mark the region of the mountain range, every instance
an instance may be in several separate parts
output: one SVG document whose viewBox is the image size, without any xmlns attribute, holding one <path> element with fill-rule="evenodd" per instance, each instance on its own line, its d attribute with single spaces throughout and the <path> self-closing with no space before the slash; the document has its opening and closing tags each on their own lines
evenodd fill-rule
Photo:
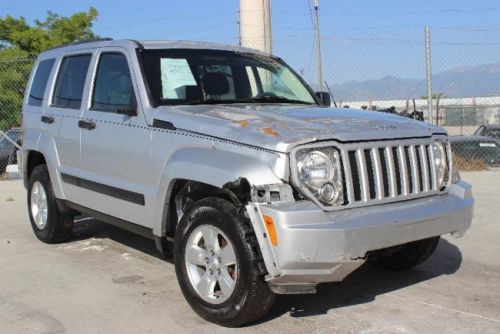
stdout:
<svg viewBox="0 0 500 334">
<path fill-rule="evenodd" d="M 433 75 L 433 93 L 442 93 L 448 97 L 472 97 L 500 95 L 500 63 L 475 66 L 465 66 L 442 72 Z M 393 76 L 386 76 L 380 79 L 361 81 L 348 81 L 342 84 L 333 85 L 330 87 L 336 100 L 351 101 L 382 100 L 397 99 L 418 98 L 427 95 L 426 80 L 416 79 L 404 79 Z"/>
</svg>

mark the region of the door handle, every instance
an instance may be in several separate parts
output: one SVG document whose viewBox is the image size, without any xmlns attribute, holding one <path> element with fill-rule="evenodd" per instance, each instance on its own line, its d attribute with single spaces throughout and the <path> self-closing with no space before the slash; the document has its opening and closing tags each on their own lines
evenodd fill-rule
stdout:
<svg viewBox="0 0 500 334">
<path fill-rule="evenodd" d="M 42 116 L 41 117 L 41 121 L 44 123 L 50 124 L 54 123 L 54 118 L 52 116 L 48 116 L 44 115 Z"/>
<path fill-rule="evenodd" d="M 78 122 L 78 126 L 81 128 L 89 130 L 94 130 L 96 128 L 96 124 L 95 123 L 91 121 L 79 120 Z"/>
</svg>

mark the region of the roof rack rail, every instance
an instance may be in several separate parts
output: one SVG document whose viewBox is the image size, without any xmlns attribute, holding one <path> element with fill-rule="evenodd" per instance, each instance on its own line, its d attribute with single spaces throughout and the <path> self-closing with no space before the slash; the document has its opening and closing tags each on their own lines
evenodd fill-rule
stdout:
<svg viewBox="0 0 500 334">
<path fill-rule="evenodd" d="M 90 43 L 104 41 L 111 41 L 114 39 L 112 38 L 98 38 L 100 39 L 87 40 L 83 41 L 75 42 L 64 44 L 57 46 L 49 48 L 43 51 L 43 52 L 56 49 L 62 48 L 64 47 L 78 45 Z"/>
</svg>

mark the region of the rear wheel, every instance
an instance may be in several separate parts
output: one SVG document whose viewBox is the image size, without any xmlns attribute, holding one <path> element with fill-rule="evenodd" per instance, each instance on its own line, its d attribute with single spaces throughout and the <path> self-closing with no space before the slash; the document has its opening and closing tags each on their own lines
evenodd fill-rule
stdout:
<svg viewBox="0 0 500 334">
<path fill-rule="evenodd" d="M 46 165 L 39 165 L 34 168 L 29 178 L 28 195 L 28 206 L 29 216 L 34 233 L 38 239 L 46 243 L 52 243 L 61 242 L 67 240 L 71 235 L 73 224 L 73 217 L 63 213 L 59 209 L 57 205 L 49 175 L 48 170 Z"/>
<path fill-rule="evenodd" d="M 372 253 L 368 259 L 369 263 L 378 268 L 397 271 L 405 271 L 415 267 L 423 262 L 431 256 L 439 243 L 440 236 L 408 243 L 403 245 L 393 247 Z"/>
<path fill-rule="evenodd" d="M 239 210 L 231 203 L 225 200 L 217 198 L 209 198 L 198 201 L 188 210 L 181 220 L 177 229 L 175 242 L 174 259 L 178 281 L 184 295 L 191 306 L 200 316 L 209 321 L 225 326 L 232 327 L 242 325 L 257 319 L 266 313 L 272 305 L 274 296 L 264 279 L 265 270 L 255 236 L 248 220 L 240 215 Z"/>
</svg>

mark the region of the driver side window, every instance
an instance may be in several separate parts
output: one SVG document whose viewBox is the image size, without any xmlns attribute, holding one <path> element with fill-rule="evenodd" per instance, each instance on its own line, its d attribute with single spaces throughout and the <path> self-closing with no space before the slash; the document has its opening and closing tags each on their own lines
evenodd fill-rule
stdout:
<svg viewBox="0 0 500 334">
<path fill-rule="evenodd" d="M 136 109 L 136 102 L 130 73 L 126 57 L 120 53 L 103 53 L 100 58 L 95 81 L 91 107 L 92 110 L 116 113 L 120 109 Z"/>
</svg>

